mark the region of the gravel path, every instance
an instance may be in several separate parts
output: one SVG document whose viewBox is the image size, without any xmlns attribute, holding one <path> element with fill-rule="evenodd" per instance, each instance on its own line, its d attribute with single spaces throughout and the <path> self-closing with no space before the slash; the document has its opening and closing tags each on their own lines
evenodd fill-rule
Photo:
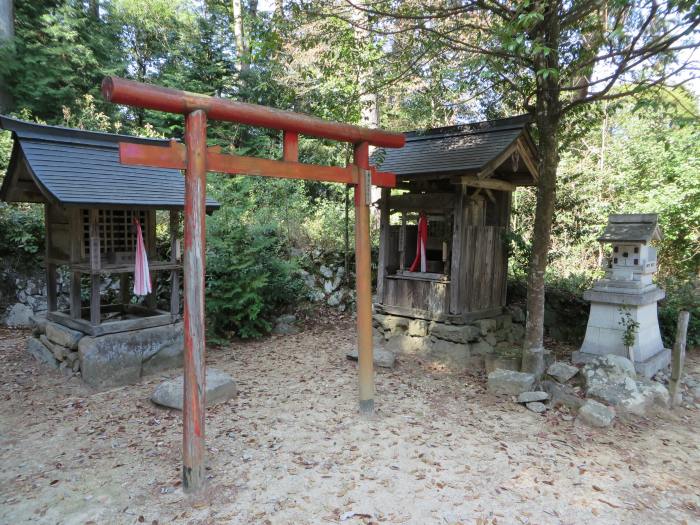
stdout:
<svg viewBox="0 0 700 525">
<path fill-rule="evenodd" d="M 179 487 L 181 414 L 151 405 L 149 395 L 163 376 L 154 376 L 142 384 L 93 393 L 76 379 L 42 368 L 23 352 L 27 333 L 0 329 L 0 355 L 4 364 L 0 372 L 0 523 L 125 524 L 135 523 L 254 524 L 512 524 L 662 524 L 700 522 L 700 411 L 682 408 L 647 419 L 619 422 L 604 432 L 576 426 L 569 414 L 555 410 L 539 416 L 509 401 L 495 399 L 485 393 L 485 378 L 479 374 L 454 374 L 415 358 L 402 358 L 395 370 L 377 370 L 377 417 L 365 422 L 357 415 L 356 364 L 343 356 L 354 343 L 352 323 L 345 318 L 292 335 L 210 350 L 207 362 L 231 374 L 238 381 L 239 397 L 207 410 L 209 484 L 205 500 L 191 501 Z M 700 376 L 700 360 L 692 353 L 688 366 Z"/>
</svg>

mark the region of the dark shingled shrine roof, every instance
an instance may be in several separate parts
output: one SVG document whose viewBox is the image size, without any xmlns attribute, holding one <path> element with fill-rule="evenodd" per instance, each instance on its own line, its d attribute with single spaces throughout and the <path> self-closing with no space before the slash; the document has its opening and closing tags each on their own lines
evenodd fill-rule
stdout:
<svg viewBox="0 0 700 525">
<path fill-rule="evenodd" d="M 647 244 L 653 240 L 657 240 L 661 239 L 661 233 L 658 227 L 658 214 L 614 214 L 609 216 L 609 221 L 600 237 L 598 239 L 599 242 L 638 242 Z"/>
<path fill-rule="evenodd" d="M 507 150 L 519 139 L 524 138 L 536 159 L 537 154 L 528 131 L 529 116 L 525 115 L 503 119 L 405 133 L 407 140 L 403 149 L 386 149 L 374 154 L 373 159 L 382 171 L 392 172 L 400 176 L 445 173 L 478 173 Z"/>
<path fill-rule="evenodd" d="M 167 140 L 148 139 L 130 136 L 96 132 L 32 123 L 0 115 L 0 128 L 13 132 L 14 143 L 11 160 L 0 193 L 0 199 L 14 201 L 46 202 L 51 201 L 62 205 L 143 207 L 158 208 L 183 208 L 185 186 L 181 170 L 128 165 L 120 164 L 118 145 L 119 141 L 147 144 L 168 144 Z M 207 198 L 207 210 L 212 211 L 220 206 L 215 200 Z"/>
</svg>

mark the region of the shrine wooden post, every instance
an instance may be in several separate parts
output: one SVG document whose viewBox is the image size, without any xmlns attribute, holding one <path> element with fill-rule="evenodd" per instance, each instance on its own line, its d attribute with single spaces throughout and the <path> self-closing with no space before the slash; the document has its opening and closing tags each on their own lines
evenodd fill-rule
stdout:
<svg viewBox="0 0 700 525">
<path fill-rule="evenodd" d="M 205 447 L 205 332 L 204 309 L 206 171 L 226 173 L 302 179 L 353 184 L 355 188 L 357 340 L 359 359 L 359 382 L 360 414 L 371 415 L 374 411 L 374 393 L 371 300 L 371 257 L 369 233 L 370 186 L 395 187 L 395 175 L 377 171 L 369 166 L 369 146 L 400 148 L 406 143 L 403 134 L 327 121 L 311 116 L 171 89 L 108 76 L 102 82 L 102 94 L 107 101 L 142 108 L 185 115 L 185 145 L 173 141 L 166 147 L 120 142 L 120 159 L 121 163 L 185 169 L 184 320 L 183 486 L 185 491 L 194 492 L 203 487 Z M 206 148 L 206 120 L 218 120 L 283 130 L 283 161 L 221 154 L 218 149 Z M 345 167 L 318 166 L 298 162 L 298 134 L 351 143 L 354 147 L 354 163 Z"/>
</svg>

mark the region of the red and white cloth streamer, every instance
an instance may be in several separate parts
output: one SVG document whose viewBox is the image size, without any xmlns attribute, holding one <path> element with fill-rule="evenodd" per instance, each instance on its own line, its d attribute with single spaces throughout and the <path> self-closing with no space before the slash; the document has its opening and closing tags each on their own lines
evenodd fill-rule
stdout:
<svg viewBox="0 0 700 525">
<path fill-rule="evenodd" d="M 149 270 L 149 266 L 140 223 L 136 218 L 134 221 L 136 228 L 136 251 L 135 262 L 134 285 L 134 294 L 138 296 L 144 296 L 150 294 L 152 289 Z"/>
<path fill-rule="evenodd" d="M 421 211 L 419 218 L 418 225 L 416 249 L 416 255 L 414 260 L 409 269 L 410 272 L 415 272 L 420 264 L 420 272 L 427 272 L 427 259 L 426 252 L 427 248 L 428 226 L 428 221 L 425 213 Z"/>
</svg>

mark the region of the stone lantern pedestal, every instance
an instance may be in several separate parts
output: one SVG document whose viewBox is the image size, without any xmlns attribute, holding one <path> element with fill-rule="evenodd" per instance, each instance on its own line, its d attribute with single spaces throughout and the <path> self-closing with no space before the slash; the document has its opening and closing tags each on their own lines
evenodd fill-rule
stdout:
<svg viewBox="0 0 700 525">
<path fill-rule="evenodd" d="M 659 329 L 657 313 L 657 302 L 665 297 L 665 292 L 652 283 L 651 278 L 656 269 L 656 250 L 649 245 L 650 241 L 660 238 L 656 214 L 635 214 L 631 215 L 611 215 L 608 225 L 598 241 L 613 243 L 613 253 L 606 269 L 606 278 L 597 281 L 592 288 L 584 293 L 584 298 L 592 303 L 585 338 L 580 350 L 573 355 L 574 362 L 584 363 L 599 355 L 612 354 L 631 357 L 638 374 L 648 377 L 669 366 L 671 351 L 664 348 Z M 624 345 L 625 334 L 630 323 L 635 323 L 633 344 L 628 348 Z"/>
</svg>

